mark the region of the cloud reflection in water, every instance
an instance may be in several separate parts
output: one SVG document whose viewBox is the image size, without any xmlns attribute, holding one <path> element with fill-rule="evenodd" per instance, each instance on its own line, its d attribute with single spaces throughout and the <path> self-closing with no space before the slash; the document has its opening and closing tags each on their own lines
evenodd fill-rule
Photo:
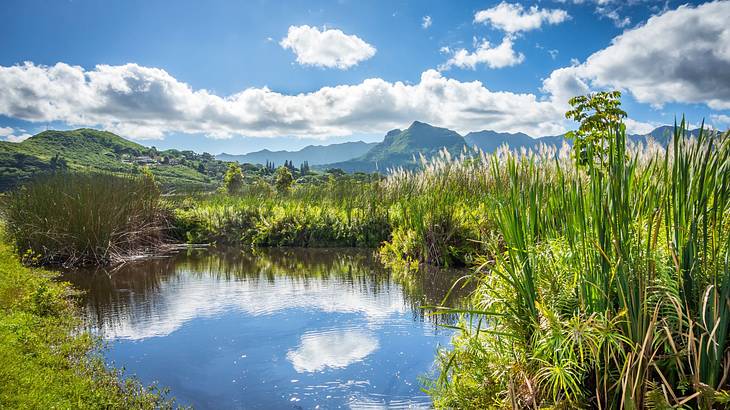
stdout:
<svg viewBox="0 0 730 410">
<path fill-rule="evenodd" d="M 300 344 L 297 348 L 288 352 L 287 357 L 298 373 L 322 371 L 326 368 L 344 368 L 363 359 L 379 348 L 379 341 L 372 335 L 362 330 L 334 330 L 325 332 L 309 333 L 302 336 Z"/>
</svg>

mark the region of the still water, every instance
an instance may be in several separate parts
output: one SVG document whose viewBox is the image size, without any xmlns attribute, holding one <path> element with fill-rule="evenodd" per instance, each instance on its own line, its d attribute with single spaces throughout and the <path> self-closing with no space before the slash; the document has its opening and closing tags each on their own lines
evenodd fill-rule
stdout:
<svg viewBox="0 0 730 410">
<path fill-rule="evenodd" d="M 126 265 L 113 271 L 86 271 L 65 274 L 63 278 L 86 292 L 84 299 L 87 327 L 107 341 L 106 360 L 147 384 L 154 382 L 170 388 L 178 403 L 199 408 L 413 408 L 430 406 L 418 378 L 432 372 L 436 348 L 449 345 L 451 331 L 437 325 L 446 317 L 429 315 L 420 306 L 438 304 L 450 287 L 455 275 L 433 271 L 405 281 L 397 279 L 377 263 L 371 251 L 337 250 L 274 249 L 252 252 L 209 250 L 194 250 Z"/>
</svg>

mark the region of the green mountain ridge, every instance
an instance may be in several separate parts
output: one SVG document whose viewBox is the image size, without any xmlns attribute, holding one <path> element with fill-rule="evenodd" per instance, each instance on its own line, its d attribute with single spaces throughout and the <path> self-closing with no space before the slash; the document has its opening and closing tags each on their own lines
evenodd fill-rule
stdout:
<svg viewBox="0 0 730 410">
<path fill-rule="evenodd" d="M 143 166 L 148 166 L 162 184 L 168 186 L 208 188 L 222 178 L 226 165 L 209 154 L 197 154 L 191 151 L 166 150 L 158 151 L 125 139 L 110 132 L 84 128 L 67 131 L 44 131 L 19 143 L 0 141 L 0 190 L 7 190 L 40 173 L 64 169 L 84 171 L 119 173 L 136 173 Z"/>
<path fill-rule="evenodd" d="M 476 148 L 489 154 L 505 144 L 512 150 L 527 149 L 534 149 L 541 145 L 560 147 L 563 143 L 572 144 L 564 135 L 533 137 L 523 133 L 498 132 L 489 130 L 471 132 L 463 136 L 449 129 L 436 127 L 416 121 L 406 130 L 394 129 L 386 134 L 383 141 L 375 146 L 363 156 L 351 160 L 328 164 L 318 168 L 338 168 L 348 172 L 383 172 L 397 167 L 414 168 L 418 166 L 418 157 L 422 154 L 427 158 L 435 155 L 445 148 L 453 155 L 461 154 L 465 146 L 469 149 Z M 646 143 L 649 138 L 661 145 L 666 145 L 671 141 L 674 126 L 660 126 L 648 133 L 627 135 L 630 141 L 638 143 Z M 687 130 L 687 136 L 698 137 L 700 129 Z"/>
<path fill-rule="evenodd" d="M 446 128 L 437 127 L 415 120 L 406 130 L 395 129 L 390 131 L 385 135 L 383 142 L 376 145 L 369 151 L 360 157 L 347 161 L 328 164 L 327 168 L 339 168 L 348 172 L 366 172 L 383 171 L 397 167 L 417 167 L 420 155 L 427 157 L 432 157 L 445 148 L 452 153 L 459 153 L 468 145 L 463 137 L 454 131 Z"/>
</svg>

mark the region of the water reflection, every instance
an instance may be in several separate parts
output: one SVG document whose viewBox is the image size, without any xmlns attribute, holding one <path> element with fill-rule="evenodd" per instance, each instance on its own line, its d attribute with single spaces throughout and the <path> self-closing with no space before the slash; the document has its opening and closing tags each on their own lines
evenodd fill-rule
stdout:
<svg viewBox="0 0 730 410">
<path fill-rule="evenodd" d="M 113 271 L 89 270 L 68 273 L 63 277 L 85 291 L 86 316 L 91 330 L 100 333 L 107 339 L 142 339 L 170 334 L 189 320 L 199 317 L 211 317 L 232 309 L 251 315 L 267 315 L 284 309 L 309 309 L 327 312 L 362 313 L 376 323 L 395 313 L 412 313 L 415 320 L 443 321 L 444 316 L 429 316 L 427 311 L 418 307 L 438 304 L 453 282 L 456 273 L 430 272 L 411 279 L 408 284 L 395 283 L 390 273 L 377 262 L 371 252 L 352 249 L 266 249 L 254 253 L 237 250 L 213 251 L 195 249 L 165 257 L 127 264 Z"/>
<path fill-rule="evenodd" d="M 298 373 L 321 371 L 326 368 L 343 368 L 366 357 L 380 346 L 373 334 L 360 330 L 331 330 L 333 331 L 310 332 L 302 336 L 300 344 L 296 349 L 288 352 L 287 357 L 291 362 Z"/>
<path fill-rule="evenodd" d="M 415 379 L 430 369 L 437 344 L 448 343 L 451 332 L 437 326 L 439 320 L 451 320 L 445 316 L 431 316 L 419 306 L 438 304 L 456 277 L 445 272 L 432 272 L 399 282 L 375 260 L 372 252 L 355 250 L 330 250 L 274 249 L 255 252 L 192 250 L 165 257 L 129 264 L 113 271 L 77 271 L 63 276 L 83 290 L 86 321 L 89 329 L 111 342 L 107 358 L 148 382 L 157 381 L 171 388 L 180 401 L 201 408 L 289 408 L 293 405 L 304 407 L 420 406 L 429 404 Z"/>
</svg>

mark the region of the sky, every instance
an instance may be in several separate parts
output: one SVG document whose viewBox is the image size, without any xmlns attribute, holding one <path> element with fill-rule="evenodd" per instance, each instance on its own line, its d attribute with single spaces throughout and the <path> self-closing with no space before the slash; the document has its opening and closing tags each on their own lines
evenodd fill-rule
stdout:
<svg viewBox="0 0 730 410">
<path fill-rule="evenodd" d="M 691 2 L 639 0 L 473 1 L 390 0 L 288 1 L 203 1 L 5 0 L 0 8 L 4 23 L 0 27 L 0 139 L 17 142 L 46 129 L 99 128 L 149 146 L 211 152 L 244 153 L 261 149 L 299 149 L 307 145 L 360 140 L 378 142 L 389 129 L 404 128 L 416 120 L 466 133 L 485 129 L 503 132 L 523 132 L 534 137 L 560 134 L 576 126 L 564 118 L 570 96 L 611 89 L 622 90 L 628 131 L 641 133 L 685 115 L 692 125 L 703 122 L 724 130 L 730 122 L 730 1 Z"/>
</svg>

